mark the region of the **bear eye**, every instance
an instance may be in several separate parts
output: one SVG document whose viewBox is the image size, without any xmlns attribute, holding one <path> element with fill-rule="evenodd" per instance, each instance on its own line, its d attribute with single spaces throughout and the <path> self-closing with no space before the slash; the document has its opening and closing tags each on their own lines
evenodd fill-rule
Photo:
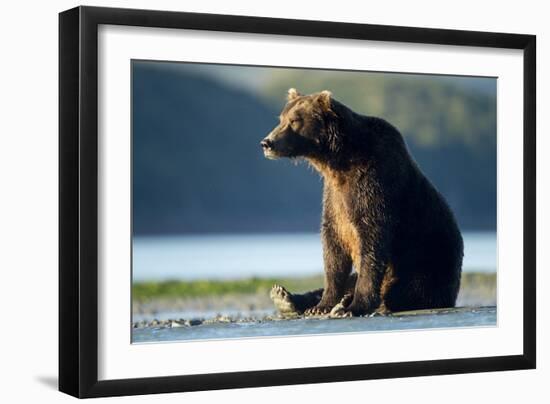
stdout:
<svg viewBox="0 0 550 404">
<path fill-rule="evenodd" d="M 292 118 L 289 120 L 290 124 L 294 124 L 299 122 L 302 119 L 298 118 Z"/>
</svg>

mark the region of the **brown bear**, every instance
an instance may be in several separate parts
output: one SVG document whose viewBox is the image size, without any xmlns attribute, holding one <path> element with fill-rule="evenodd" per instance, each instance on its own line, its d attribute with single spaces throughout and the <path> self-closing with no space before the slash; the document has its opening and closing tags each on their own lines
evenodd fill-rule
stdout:
<svg viewBox="0 0 550 404">
<path fill-rule="evenodd" d="M 271 296 L 280 312 L 309 315 L 356 316 L 368 314 L 434 308 L 454 307 L 459 289 L 463 256 L 463 240 L 454 216 L 445 200 L 421 171 L 411 156 L 399 131 L 383 119 L 358 114 L 333 98 L 329 91 L 302 96 L 294 89 L 290 89 L 279 123 L 261 143 L 266 158 L 302 158 L 321 174 L 324 183 L 321 231 L 325 275 L 324 288 L 303 294 L 292 294 L 279 285 L 272 287 Z"/>
</svg>

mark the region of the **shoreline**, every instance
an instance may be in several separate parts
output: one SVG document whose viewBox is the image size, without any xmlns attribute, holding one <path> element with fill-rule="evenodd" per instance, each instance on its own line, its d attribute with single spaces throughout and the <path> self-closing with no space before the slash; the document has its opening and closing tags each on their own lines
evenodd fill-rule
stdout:
<svg viewBox="0 0 550 404">
<path fill-rule="evenodd" d="M 155 319 L 148 321 L 144 320 L 133 322 L 132 329 L 148 329 L 183 328 L 212 325 L 227 324 L 257 324 L 269 322 L 303 320 L 316 321 L 344 321 L 352 319 L 366 319 L 376 317 L 394 318 L 436 316 L 452 314 L 473 313 L 496 312 L 496 306 L 489 305 L 487 306 L 459 306 L 448 308 L 413 310 L 391 313 L 386 315 L 374 314 L 350 318 L 332 318 L 327 315 L 317 316 L 306 316 L 302 315 L 298 316 L 286 317 L 276 313 L 269 315 L 256 316 L 230 315 L 223 315 L 219 314 L 210 318 L 204 318 L 200 317 L 187 319 L 183 318 L 168 318 L 163 320 Z"/>
<path fill-rule="evenodd" d="M 206 321 L 218 319 L 222 322 L 230 320 L 239 321 L 239 319 L 260 320 L 277 316 L 274 305 L 269 296 L 270 287 L 276 283 L 284 285 L 293 293 L 299 293 L 321 287 L 323 281 L 321 276 L 280 279 L 274 278 L 255 278 L 227 281 L 219 281 L 203 280 L 186 282 L 180 281 L 152 282 L 137 283 L 133 285 L 132 318 L 133 325 L 146 323 L 181 320 L 183 325 L 187 321 L 199 320 Z M 456 307 L 479 307 L 496 305 L 496 273 L 464 272 Z"/>
</svg>

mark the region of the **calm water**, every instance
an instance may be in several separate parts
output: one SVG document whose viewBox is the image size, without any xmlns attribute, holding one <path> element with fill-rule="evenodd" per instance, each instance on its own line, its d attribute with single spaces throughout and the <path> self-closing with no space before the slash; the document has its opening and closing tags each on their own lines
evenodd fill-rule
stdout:
<svg viewBox="0 0 550 404">
<path fill-rule="evenodd" d="M 219 339 L 268 336 L 283 336 L 357 332 L 390 331 L 436 328 L 486 326 L 496 326 L 496 308 L 490 307 L 438 314 L 434 314 L 363 318 L 355 318 L 331 320 L 310 318 L 306 319 L 254 322 L 232 323 L 227 324 L 221 323 L 207 324 L 189 327 L 169 328 L 149 328 L 133 329 L 131 340 L 135 343 L 211 339 Z"/>
<path fill-rule="evenodd" d="M 269 235 L 258 235 L 188 236 L 166 237 L 135 237 L 133 244 L 133 281 L 176 279 L 187 280 L 203 278 L 220 279 L 242 278 L 247 277 L 299 276 L 321 274 L 323 265 L 319 234 L 283 234 Z M 496 272 L 496 232 L 467 232 L 463 234 L 465 246 L 464 271 Z"/>
</svg>

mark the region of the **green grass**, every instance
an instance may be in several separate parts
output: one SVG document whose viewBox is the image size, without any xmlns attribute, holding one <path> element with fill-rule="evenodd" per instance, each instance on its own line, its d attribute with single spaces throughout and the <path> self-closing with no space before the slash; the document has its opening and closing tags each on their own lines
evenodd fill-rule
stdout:
<svg viewBox="0 0 550 404">
<path fill-rule="evenodd" d="M 462 274 L 461 287 L 466 288 L 496 288 L 496 273 L 471 272 Z"/>
<path fill-rule="evenodd" d="M 219 296 L 231 294 L 257 294 L 268 293 L 274 283 L 283 285 L 291 291 L 296 292 L 301 292 L 322 287 L 324 277 L 320 276 L 279 278 L 252 278 L 233 280 L 210 280 L 147 282 L 137 282 L 132 285 L 133 301 L 140 302 L 155 298 L 188 298 L 208 296 Z M 494 289 L 496 284 L 496 274 L 474 272 L 463 274 L 461 288 L 466 289 Z"/>
<path fill-rule="evenodd" d="M 233 280 L 207 280 L 185 281 L 143 282 L 137 282 L 132 285 L 133 299 L 136 301 L 141 301 L 153 298 L 178 298 L 212 296 L 218 296 L 230 294 L 244 294 L 267 293 L 275 283 L 283 285 L 291 290 L 300 292 L 314 289 L 322 287 L 323 281 L 322 276 L 294 278 L 252 278 Z"/>
</svg>

